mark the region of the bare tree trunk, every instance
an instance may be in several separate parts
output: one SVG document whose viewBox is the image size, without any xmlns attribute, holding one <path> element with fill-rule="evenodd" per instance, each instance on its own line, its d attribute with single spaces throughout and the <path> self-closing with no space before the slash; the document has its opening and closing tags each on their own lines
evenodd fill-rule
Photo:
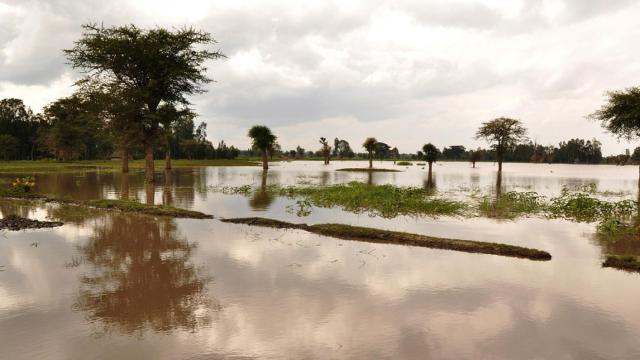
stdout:
<svg viewBox="0 0 640 360">
<path fill-rule="evenodd" d="M 432 163 L 430 160 L 428 163 L 428 182 L 431 183 L 432 183 Z"/>
<path fill-rule="evenodd" d="M 128 173 L 129 171 L 129 150 L 127 146 L 124 146 L 122 150 L 122 173 Z"/>
<path fill-rule="evenodd" d="M 120 176 L 122 176 L 121 181 L 121 186 L 120 197 L 123 201 L 124 200 L 128 199 L 129 193 L 129 177 L 128 173 L 124 173 Z"/>
<path fill-rule="evenodd" d="M 267 152 L 266 150 L 262 150 L 262 156 L 263 170 L 268 170 L 268 159 Z"/>
<path fill-rule="evenodd" d="M 373 159 L 371 151 L 369 154 L 369 168 L 372 168 L 372 161 Z"/>
<path fill-rule="evenodd" d="M 171 160 L 171 148 L 169 138 L 168 136 L 165 136 L 165 169 L 169 170 L 172 169 Z"/>
<path fill-rule="evenodd" d="M 498 170 L 498 172 L 501 172 L 502 170 L 503 154 L 499 151 L 498 150 L 497 154 Z"/>
<path fill-rule="evenodd" d="M 145 184 L 146 196 L 146 204 L 151 206 L 155 205 L 155 187 L 153 182 L 148 182 Z"/>
<path fill-rule="evenodd" d="M 154 164 L 153 145 L 151 140 L 145 140 L 145 176 L 146 182 L 151 183 L 155 182 L 155 169 Z"/>
<path fill-rule="evenodd" d="M 476 163 L 474 160 L 472 163 L 472 167 L 475 168 L 476 164 Z"/>
<path fill-rule="evenodd" d="M 164 183 L 163 194 L 163 205 L 172 205 L 173 203 L 172 186 L 172 173 L 171 169 L 165 169 L 164 174 L 164 179 L 165 179 Z"/>
</svg>

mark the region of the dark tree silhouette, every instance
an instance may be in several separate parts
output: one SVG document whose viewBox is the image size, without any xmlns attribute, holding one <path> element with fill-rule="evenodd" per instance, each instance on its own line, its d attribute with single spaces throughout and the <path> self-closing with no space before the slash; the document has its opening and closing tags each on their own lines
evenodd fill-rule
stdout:
<svg viewBox="0 0 640 360">
<path fill-rule="evenodd" d="M 502 117 L 483 123 L 476 133 L 476 139 L 484 139 L 491 144 L 496 153 L 496 159 L 498 163 L 498 171 L 502 172 L 502 164 L 505 152 L 526 138 L 526 130 L 519 120 Z"/>
<path fill-rule="evenodd" d="M 262 159 L 263 166 L 263 170 L 268 170 L 268 156 L 269 150 L 273 148 L 276 142 L 277 138 L 271 131 L 268 127 L 261 125 L 256 125 L 249 130 L 248 135 L 252 140 L 252 144 L 253 148 L 260 151 Z"/>
<path fill-rule="evenodd" d="M 370 138 L 366 138 L 363 144 L 363 146 L 368 153 L 369 167 L 369 168 L 373 168 L 372 162 L 373 158 L 373 154 L 376 149 L 378 142 L 375 137 L 368 137 Z"/>
</svg>

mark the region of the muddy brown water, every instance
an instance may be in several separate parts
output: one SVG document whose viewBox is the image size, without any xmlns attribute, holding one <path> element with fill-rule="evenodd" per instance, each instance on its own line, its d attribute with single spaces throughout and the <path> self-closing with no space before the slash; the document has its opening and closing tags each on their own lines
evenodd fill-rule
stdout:
<svg viewBox="0 0 640 360">
<path fill-rule="evenodd" d="M 1 215 L 17 214 L 43 220 L 50 218 L 65 221 L 64 227 L 1 233 L 0 239 L 0 359 L 138 359 L 305 358 L 418 359 L 427 358 L 570 359 L 640 359 L 640 312 L 636 303 L 640 295 L 640 274 L 600 268 L 603 252 L 640 253 L 640 243 L 601 244 L 594 238 L 595 224 L 533 218 L 511 221 L 476 218 L 380 218 L 347 213 L 337 209 L 312 209 L 311 215 L 301 218 L 294 212 L 296 202 L 259 193 L 252 196 L 228 195 L 207 191 L 207 186 L 255 184 L 329 184 L 351 181 L 426 186 L 426 171 L 415 165 L 400 173 L 345 173 L 332 170 L 366 163 L 293 162 L 274 165 L 264 179 L 259 168 L 248 167 L 175 169 L 169 174 L 159 173 L 159 183 L 147 189 L 139 172 L 125 177 L 116 173 L 36 174 L 37 191 L 51 196 L 84 199 L 129 197 L 193 209 L 224 217 L 261 216 L 295 222 L 317 223 L 336 222 L 414 232 L 434 236 L 507 243 L 549 250 L 554 259 L 544 263 L 500 257 L 403 246 L 354 242 L 329 238 L 300 231 L 250 227 L 211 220 L 172 219 L 0 201 Z M 502 184 L 503 190 L 533 190 L 553 197 L 564 186 L 596 184 L 599 191 L 617 192 L 622 197 L 636 198 L 637 167 L 506 164 Z M 495 166 L 481 162 L 477 170 L 464 163 L 442 163 L 434 167 L 435 183 L 439 193 L 454 196 L 476 189 L 484 193 L 495 191 Z"/>
</svg>

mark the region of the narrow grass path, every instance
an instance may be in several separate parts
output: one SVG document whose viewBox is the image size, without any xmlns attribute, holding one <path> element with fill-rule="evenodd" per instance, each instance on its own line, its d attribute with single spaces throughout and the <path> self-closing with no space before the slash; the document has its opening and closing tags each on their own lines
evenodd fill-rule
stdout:
<svg viewBox="0 0 640 360">
<path fill-rule="evenodd" d="M 220 219 L 224 222 L 282 229 L 296 229 L 303 230 L 313 233 L 342 239 L 378 243 L 398 244 L 439 249 L 514 257 L 540 261 L 551 260 L 551 255 L 546 251 L 511 245 L 495 243 L 452 239 L 440 238 L 422 235 L 341 224 L 320 224 L 312 225 L 291 223 L 272 219 L 256 217 L 248 218 L 240 218 Z"/>
</svg>

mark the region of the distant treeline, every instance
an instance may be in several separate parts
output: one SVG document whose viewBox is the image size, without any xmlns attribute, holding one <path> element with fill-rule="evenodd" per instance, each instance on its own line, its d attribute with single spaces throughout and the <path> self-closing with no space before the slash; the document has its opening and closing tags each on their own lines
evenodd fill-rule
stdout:
<svg viewBox="0 0 640 360">
<path fill-rule="evenodd" d="M 22 100 L 13 98 L 0 100 L 0 158 L 4 160 L 32 160 L 46 158 L 54 158 L 62 160 L 84 160 L 107 159 L 120 156 L 117 144 L 120 135 L 108 126 L 108 121 L 89 103 L 75 96 L 56 100 L 45 107 L 42 113 L 35 113 L 24 104 Z M 240 150 L 233 146 L 228 146 L 223 140 L 215 147 L 206 137 L 206 123 L 200 123 L 196 128 L 193 116 L 186 116 L 172 126 L 171 133 L 168 137 L 173 158 L 204 159 L 234 159 L 240 154 Z M 132 145 L 129 153 L 134 158 L 144 158 L 142 143 Z M 162 158 L 165 154 L 165 142 L 160 142 L 154 148 L 155 157 Z"/>
<path fill-rule="evenodd" d="M 518 144 L 505 152 L 504 161 L 511 162 L 555 163 L 578 164 L 612 164 L 621 165 L 640 162 L 640 147 L 636 148 L 632 154 L 629 150 L 624 154 L 606 157 L 602 155 L 601 143 L 595 139 L 588 140 L 575 138 L 555 145 L 545 146 L 529 142 Z M 452 145 L 441 149 L 440 161 L 469 161 L 475 158 L 478 161 L 496 161 L 496 152 L 492 149 L 479 148 L 474 150 L 461 145 Z M 384 142 L 378 142 L 373 156 L 377 159 L 423 160 L 424 154 L 420 151 L 413 153 L 400 153 L 396 147 L 392 147 Z M 367 153 L 355 153 L 346 140 L 335 138 L 331 156 L 335 159 L 362 159 L 367 158 Z M 309 151 L 300 146 L 296 148 L 282 153 L 285 157 L 293 159 L 306 159 L 322 157 L 321 150 Z"/>
</svg>

